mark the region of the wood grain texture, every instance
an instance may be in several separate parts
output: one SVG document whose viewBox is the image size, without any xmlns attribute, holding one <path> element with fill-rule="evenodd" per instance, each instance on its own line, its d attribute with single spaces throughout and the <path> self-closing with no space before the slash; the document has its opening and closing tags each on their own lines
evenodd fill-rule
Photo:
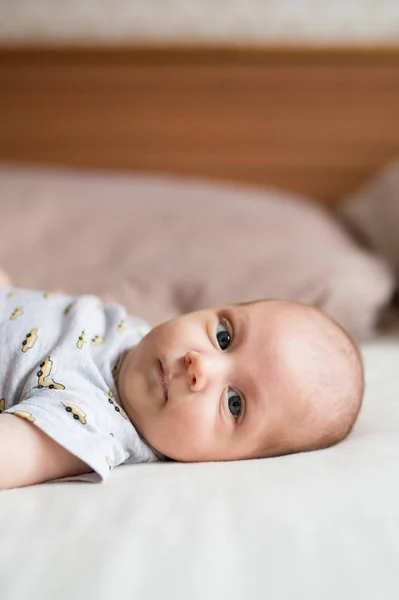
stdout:
<svg viewBox="0 0 399 600">
<path fill-rule="evenodd" d="M 310 50 L 306 51 L 209 49 L 50 49 L 0 50 L 0 160 L 5 161 L 165 172 L 276 186 L 310 195 L 328 204 L 352 190 L 377 169 L 399 154 L 399 49 Z"/>
</svg>

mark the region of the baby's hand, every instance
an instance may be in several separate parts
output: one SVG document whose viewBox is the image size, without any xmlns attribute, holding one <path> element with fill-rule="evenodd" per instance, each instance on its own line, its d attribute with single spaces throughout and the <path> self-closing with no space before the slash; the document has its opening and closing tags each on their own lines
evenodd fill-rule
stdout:
<svg viewBox="0 0 399 600">
<path fill-rule="evenodd" d="M 13 285 L 11 280 L 7 273 L 2 269 L 0 269 L 0 287 L 8 287 Z"/>
<path fill-rule="evenodd" d="M 90 472 L 88 465 L 69 452 L 34 425 L 25 419 L 8 413 L 2 413 L 0 417 L 0 490 L 37 484 L 51 480 Z"/>
</svg>

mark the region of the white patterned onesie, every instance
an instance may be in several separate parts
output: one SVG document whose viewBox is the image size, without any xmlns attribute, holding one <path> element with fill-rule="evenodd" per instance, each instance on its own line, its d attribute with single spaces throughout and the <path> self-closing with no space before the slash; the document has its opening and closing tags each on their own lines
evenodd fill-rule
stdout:
<svg viewBox="0 0 399 600">
<path fill-rule="evenodd" d="M 120 404 L 117 391 L 116 379 L 120 360 L 126 350 L 136 345 L 151 328 L 139 318 L 127 315 L 125 308 L 117 304 L 104 304 L 97 296 L 85 295 L 77 297 L 15 288 L 0 288 L 0 412 L 12 413 L 33 423 L 49 436 L 92 468 L 100 480 L 104 480 L 112 468 L 123 463 L 154 462 L 163 458 L 142 440 Z"/>
</svg>

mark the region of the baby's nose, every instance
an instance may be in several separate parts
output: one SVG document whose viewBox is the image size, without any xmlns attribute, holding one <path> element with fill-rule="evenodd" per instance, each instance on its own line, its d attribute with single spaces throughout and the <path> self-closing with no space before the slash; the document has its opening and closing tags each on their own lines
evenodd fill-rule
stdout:
<svg viewBox="0 0 399 600">
<path fill-rule="evenodd" d="M 204 387 L 206 383 L 207 373 L 206 362 L 203 357 L 199 352 L 193 351 L 188 351 L 185 355 L 184 360 L 187 371 L 188 385 L 192 391 L 200 391 Z"/>
</svg>

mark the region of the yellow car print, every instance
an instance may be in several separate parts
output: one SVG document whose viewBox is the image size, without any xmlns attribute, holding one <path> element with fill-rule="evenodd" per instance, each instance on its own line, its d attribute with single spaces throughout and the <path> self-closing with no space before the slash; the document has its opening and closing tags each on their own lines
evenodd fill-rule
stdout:
<svg viewBox="0 0 399 600">
<path fill-rule="evenodd" d="M 26 337 L 22 343 L 22 351 L 25 352 L 33 347 L 36 342 L 38 338 L 37 333 L 38 329 L 34 327 L 26 336 Z"/>
<path fill-rule="evenodd" d="M 91 346 L 97 346 L 102 344 L 103 342 L 103 336 L 101 335 L 96 335 L 92 338 L 91 342 Z"/>
<path fill-rule="evenodd" d="M 43 383 L 45 378 L 51 373 L 53 363 L 51 360 L 49 354 L 40 364 L 40 369 L 37 373 L 38 380 L 39 384 Z"/>
<path fill-rule="evenodd" d="M 60 390 L 64 390 L 65 388 L 66 387 L 61 384 L 56 382 L 52 379 L 50 379 L 45 381 L 37 386 L 40 389 L 46 388 Z"/>
<path fill-rule="evenodd" d="M 17 306 L 13 312 L 10 317 L 10 320 L 14 320 L 19 316 L 23 314 L 22 306 Z"/>
<path fill-rule="evenodd" d="M 83 344 L 87 342 L 87 337 L 86 330 L 82 330 L 81 334 L 78 339 L 77 346 L 80 350 L 81 348 L 82 350 Z"/>
<path fill-rule="evenodd" d="M 46 388 L 62 390 L 66 387 L 61 384 L 57 383 L 52 379 L 47 379 L 51 372 L 53 364 L 53 360 L 52 362 L 49 355 L 40 363 L 39 371 L 37 372 L 38 382 L 38 389 Z"/>
<path fill-rule="evenodd" d="M 1 399 L 0 400 L 0 413 L 2 413 L 5 409 L 5 399 L 3 398 Z"/>
<path fill-rule="evenodd" d="M 87 424 L 86 416 L 83 412 L 77 405 L 67 402 L 61 402 L 67 412 L 72 414 L 74 419 L 80 421 L 83 425 Z"/>
<path fill-rule="evenodd" d="M 104 391 L 104 395 L 105 394 L 107 398 L 109 403 L 112 404 L 116 412 L 120 413 L 125 419 L 129 419 L 127 415 L 123 409 L 115 400 L 113 394 L 111 390 L 110 389 L 106 395 Z"/>
<path fill-rule="evenodd" d="M 72 302 L 65 308 L 64 313 L 64 315 L 67 315 L 72 309 L 76 304 L 77 302 L 76 300 Z"/>
<path fill-rule="evenodd" d="M 45 292 L 44 291 L 43 296 L 46 299 L 50 299 L 53 295 L 53 293 L 51 292 Z"/>
<path fill-rule="evenodd" d="M 17 410 L 18 411 L 13 411 L 12 414 L 17 415 L 17 416 L 26 420 L 32 423 L 36 420 L 35 419 L 29 412 Z"/>
<path fill-rule="evenodd" d="M 124 317 L 120 323 L 117 328 L 120 333 L 124 331 L 126 327 L 126 320 Z"/>
<path fill-rule="evenodd" d="M 6 296 L 7 299 L 10 299 L 17 294 L 17 291 L 13 290 L 9 292 Z"/>
<path fill-rule="evenodd" d="M 106 461 L 109 467 L 109 470 L 111 470 L 113 466 L 114 462 L 112 460 L 109 456 L 106 456 Z"/>
</svg>

